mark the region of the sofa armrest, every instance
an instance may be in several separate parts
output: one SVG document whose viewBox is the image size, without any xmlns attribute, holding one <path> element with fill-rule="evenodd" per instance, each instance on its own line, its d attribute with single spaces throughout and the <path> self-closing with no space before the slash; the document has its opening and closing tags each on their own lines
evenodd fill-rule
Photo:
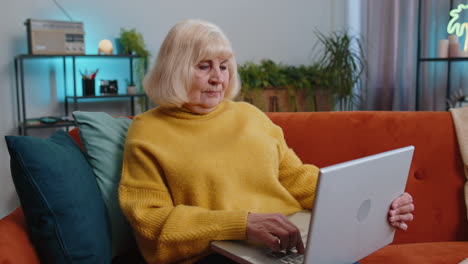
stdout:
<svg viewBox="0 0 468 264">
<path fill-rule="evenodd" d="M 31 264 L 38 264 L 39 260 L 36 252 L 29 238 L 22 209 L 19 207 L 13 212 L 11 214 L 0 220 L 0 263 Z"/>
</svg>

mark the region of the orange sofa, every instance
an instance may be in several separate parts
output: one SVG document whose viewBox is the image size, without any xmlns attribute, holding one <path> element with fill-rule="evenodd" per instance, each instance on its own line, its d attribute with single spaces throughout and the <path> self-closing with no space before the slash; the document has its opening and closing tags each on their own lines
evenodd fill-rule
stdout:
<svg viewBox="0 0 468 264">
<path fill-rule="evenodd" d="M 409 226 L 409 231 L 396 231 L 394 243 L 361 260 L 361 264 L 380 263 L 425 263 L 458 263 L 468 257 L 468 224 L 463 189 L 465 182 L 464 172 L 452 119 L 449 112 L 330 112 L 308 113 L 268 113 L 269 117 L 283 128 L 287 142 L 304 162 L 314 164 L 321 167 L 408 145 L 415 145 L 415 152 L 407 184 L 406 191 L 413 195 L 416 209 L 414 213 L 415 219 Z M 0 220 L 0 263 L 34 264 L 39 262 L 33 246 L 29 241 L 21 208 L 19 208 L 10 215 Z M 76 136 L 76 131 L 72 131 L 72 135 Z"/>
</svg>

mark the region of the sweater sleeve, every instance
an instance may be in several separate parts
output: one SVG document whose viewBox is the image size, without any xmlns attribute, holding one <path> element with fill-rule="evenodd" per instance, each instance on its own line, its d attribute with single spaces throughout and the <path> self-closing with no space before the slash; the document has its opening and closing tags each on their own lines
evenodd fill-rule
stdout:
<svg viewBox="0 0 468 264">
<path fill-rule="evenodd" d="M 311 209 L 312 207 L 315 196 L 317 182 L 318 178 L 319 170 L 316 166 L 303 163 L 291 148 L 289 148 L 284 138 L 282 129 L 278 126 L 272 123 L 272 135 L 277 138 L 279 145 L 279 180 L 281 183 L 300 204 L 305 209 Z"/>
<path fill-rule="evenodd" d="M 124 159 L 121 182 L 119 188 L 119 200 L 122 209 L 133 229 L 142 254 L 148 263 L 166 263 L 189 259 L 199 255 L 203 255 L 209 252 L 209 243 L 213 240 L 245 240 L 245 231 L 247 212 L 239 211 L 213 211 L 198 207 L 173 204 L 170 192 L 165 182 L 163 172 L 156 159 L 146 147 L 145 143 L 127 139 L 124 155 Z"/>
</svg>

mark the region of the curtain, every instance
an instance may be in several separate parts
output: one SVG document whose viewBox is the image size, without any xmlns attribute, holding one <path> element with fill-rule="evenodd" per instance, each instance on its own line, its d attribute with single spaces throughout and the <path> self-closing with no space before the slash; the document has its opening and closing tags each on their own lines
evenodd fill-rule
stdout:
<svg viewBox="0 0 468 264">
<path fill-rule="evenodd" d="M 364 0 L 361 3 L 363 12 L 362 13 L 361 31 L 364 37 L 364 46 L 367 56 L 368 70 L 367 77 L 364 83 L 365 91 L 362 109 L 367 110 L 415 110 L 416 102 L 417 45 L 418 19 L 418 0 L 394 0 L 386 1 Z"/>
<path fill-rule="evenodd" d="M 384 1 L 362 0 L 361 5 L 363 12 L 361 30 L 364 36 L 368 65 L 368 77 L 365 82 L 366 94 L 362 109 L 371 110 L 410 110 L 445 111 L 449 106 L 447 100 L 456 96 L 462 98 L 468 94 L 468 75 L 466 70 L 468 66 L 468 51 L 463 55 L 456 55 L 456 57 L 466 57 L 466 59 L 449 60 L 423 60 L 438 58 L 439 40 L 448 39 L 447 26 L 451 18 L 449 14 L 451 10 L 457 8 L 459 4 L 467 4 L 465 0 L 404 0 Z M 468 10 L 463 10 L 460 14 L 458 21 L 461 24 L 468 21 Z M 467 33 L 465 31 L 458 41 L 460 46 L 459 51 L 463 49 Z M 461 106 L 468 104 L 467 102 L 462 102 Z"/>
</svg>

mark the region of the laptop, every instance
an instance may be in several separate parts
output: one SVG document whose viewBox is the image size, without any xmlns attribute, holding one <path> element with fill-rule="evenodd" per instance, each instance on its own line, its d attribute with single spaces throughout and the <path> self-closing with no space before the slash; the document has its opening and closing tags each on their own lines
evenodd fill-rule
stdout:
<svg viewBox="0 0 468 264">
<path fill-rule="evenodd" d="M 212 241 L 211 249 L 239 263 L 285 263 L 289 263 L 350 264 L 356 262 L 392 242 L 394 237 L 395 229 L 388 224 L 388 212 L 392 201 L 404 192 L 414 150 L 414 146 L 409 146 L 326 167 L 320 169 L 315 200 L 311 211 L 301 211 L 287 217 L 300 229 L 306 247 L 305 254 L 290 253 L 276 254 L 264 246 L 248 241 Z"/>
</svg>

